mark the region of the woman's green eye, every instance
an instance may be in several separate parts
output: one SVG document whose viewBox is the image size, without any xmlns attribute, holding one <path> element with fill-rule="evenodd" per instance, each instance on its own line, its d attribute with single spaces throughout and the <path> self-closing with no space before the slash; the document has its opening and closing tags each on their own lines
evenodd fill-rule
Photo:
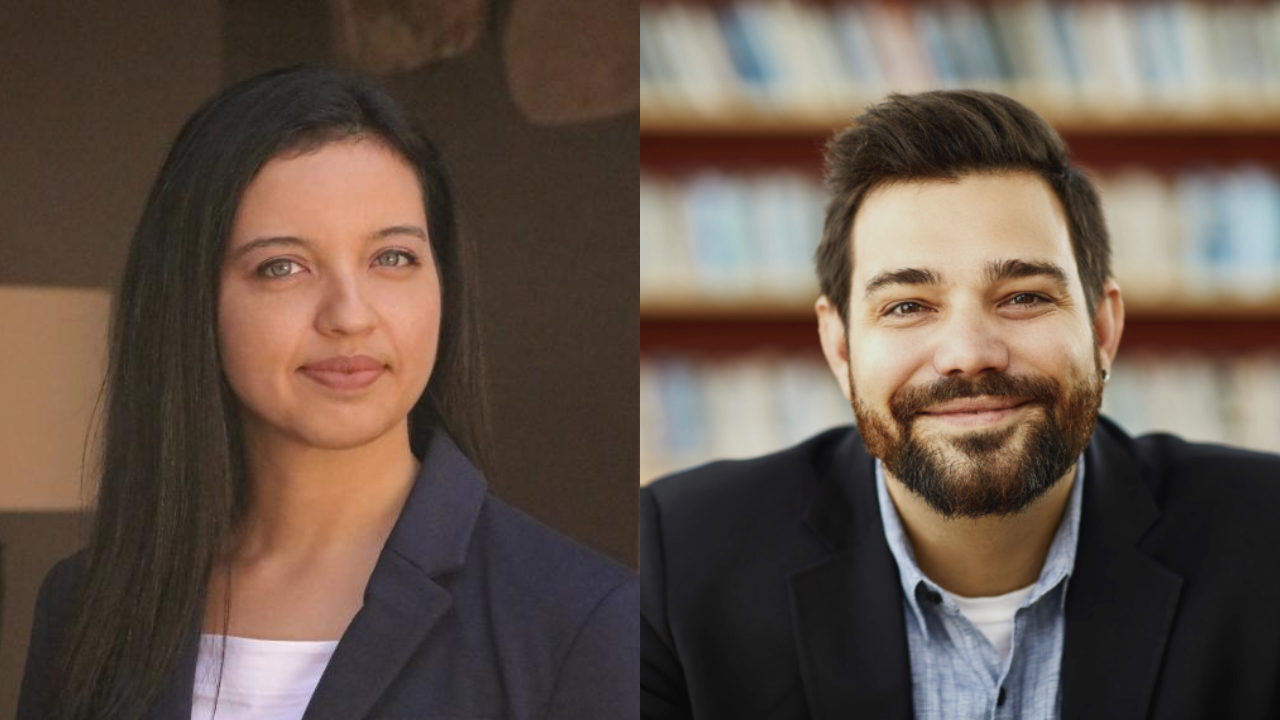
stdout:
<svg viewBox="0 0 1280 720">
<path fill-rule="evenodd" d="M 379 256 L 379 260 L 387 257 L 404 258 L 406 262 L 402 264 L 398 263 L 379 263 L 386 266 L 393 267 L 403 267 L 417 264 L 417 257 L 409 252 L 401 250 L 394 250 Z"/>
<path fill-rule="evenodd" d="M 287 269 L 294 262 L 289 260 L 275 260 L 265 264 L 259 269 L 259 274 L 265 277 L 272 278 L 277 278 L 286 277 L 292 273 L 289 272 L 274 272 L 271 268 L 284 267 Z"/>
</svg>

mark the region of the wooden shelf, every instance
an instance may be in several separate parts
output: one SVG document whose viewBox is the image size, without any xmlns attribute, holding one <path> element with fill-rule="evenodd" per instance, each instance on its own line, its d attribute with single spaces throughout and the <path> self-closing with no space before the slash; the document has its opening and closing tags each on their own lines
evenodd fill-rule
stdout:
<svg viewBox="0 0 1280 720">
<path fill-rule="evenodd" d="M 718 300 L 696 297 L 674 297 L 654 300 L 640 300 L 640 312 L 642 321 L 656 319 L 700 319 L 753 320 L 767 319 L 786 320 L 809 319 L 814 318 L 813 301 L 797 301 L 793 302 L 773 300 L 750 301 Z"/>
<path fill-rule="evenodd" d="M 1253 113 L 1179 113 L 1164 111 L 1148 111 L 1116 115 L 1052 112 L 1040 113 L 1059 133 L 1073 135 L 1119 135 L 1242 134 L 1280 134 L 1280 111 L 1268 109 Z M 758 136 L 762 135 L 795 136 L 825 135 L 849 126 L 862 109 L 851 108 L 848 112 L 823 115 L 784 113 L 773 114 L 735 113 L 729 118 L 647 112 L 641 112 L 640 127 L 642 136 Z"/>
<path fill-rule="evenodd" d="M 1260 165 L 1280 169 L 1280 119 L 1275 127 L 1264 133 L 1217 133 L 1207 132 L 1163 135 L 1130 133 L 1107 134 L 1100 132 L 1082 135 L 1063 134 L 1075 162 L 1092 171 L 1110 172 L 1123 167 L 1139 166 L 1172 175 L 1192 167 L 1211 167 L 1224 168 L 1243 165 Z M 823 149 L 830 130 L 807 134 L 642 134 L 640 140 L 640 165 L 645 173 L 679 175 L 715 168 L 725 171 L 753 172 L 785 169 L 820 177 L 823 165 Z"/>
</svg>

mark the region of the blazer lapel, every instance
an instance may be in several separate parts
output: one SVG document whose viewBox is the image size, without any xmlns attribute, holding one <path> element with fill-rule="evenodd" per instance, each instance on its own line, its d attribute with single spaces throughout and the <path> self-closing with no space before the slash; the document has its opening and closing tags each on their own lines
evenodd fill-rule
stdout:
<svg viewBox="0 0 1280 720">
<path fill-rule="evenodd" d="M 1066 632 L 1062 663 L 1063 719 L 1105 716 L 1111 718 L 1144 718 L 1146 714 L 1180 595 L 1183 580 L 1137 548 L 1140 540 L 1161 514 L 1143 483 L 1134 459 L 1113 435 L 1122 432 L 1102 419 L 1087 452 L 1083 506 L 1075 569 L 1069 581 L 1066 608 Z"/>
<path fill-rule="evenodd" d="M 365 718 L 438 621 L 448 613 L 453 597 L 437 581 L 463 567 L 474 526 L 486 497 L 486 484 L 479 472 L 443 432 L 437 431 L 423 460 L 421 472 L 379 558 L 366 589 L 363 606 L 344 633 L 312 696 L 302 720 L 354 720 Z"/>
<path fill-rule="evenodd" d="M 873 462 L 856 433 L 849 433 L 810 505 L 804 521 L 833 553 L 813 567 L 794 573 L 789 580 L 793 625 L 804 688 L 811 716 L 816 720 L 846 720 L 859 717 L 910 719 L 912 712 L 911 678 L 898 569 L 885 540 L 875 491 Z"/>
<path fill-rule="evenodd" d="M 433 625 L 446 613 L 451 603 L 450 595 L 404 559 L 384 553 L 375 569 L 376 583 L 371 580 L 363 606 L 349 625 L 323 674 L 302 720 L 348 720 L 364 718 L 407 662 Z"/>
</svg>

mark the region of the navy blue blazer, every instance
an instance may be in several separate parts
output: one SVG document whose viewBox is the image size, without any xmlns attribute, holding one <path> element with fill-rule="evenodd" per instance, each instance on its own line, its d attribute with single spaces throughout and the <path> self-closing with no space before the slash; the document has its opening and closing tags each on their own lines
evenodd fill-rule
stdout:
<svg viewBox="0 0 1280 720">
<path fill-rule="evenodd" d="M 446 435 L 437 432 L 423 460 L 419 476 L 372 572 L 360 609 L 341 638 L 305 712 L 304 720 L 415 720 L 433 718 L 456 720 L 608 720 L 639 717 L 639 582 L 634 572 L 556 533 L 487 492 L 484 478 Z M 47 720 L 52 654 L 66 624 L 83 551 L 59 562 L 47 575 L 40 590 L 17 716 L 19 720 Z M 183 657 L 147 715 L 148 720 L 190 720 L 201 618 L 195 619 Z"/>
</svg>

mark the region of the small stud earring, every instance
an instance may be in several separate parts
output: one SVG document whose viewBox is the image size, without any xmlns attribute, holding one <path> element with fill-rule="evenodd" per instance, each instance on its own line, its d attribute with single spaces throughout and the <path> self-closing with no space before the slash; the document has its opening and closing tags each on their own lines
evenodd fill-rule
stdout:
<svg viewBox="0 0 1280 720">
<path fill-rule="evenodd" d="M 1108 383 L 1111 376 L 1109 370 L 1103 370 L 1102 380 L 1104 384 Z"/>
</svg>

